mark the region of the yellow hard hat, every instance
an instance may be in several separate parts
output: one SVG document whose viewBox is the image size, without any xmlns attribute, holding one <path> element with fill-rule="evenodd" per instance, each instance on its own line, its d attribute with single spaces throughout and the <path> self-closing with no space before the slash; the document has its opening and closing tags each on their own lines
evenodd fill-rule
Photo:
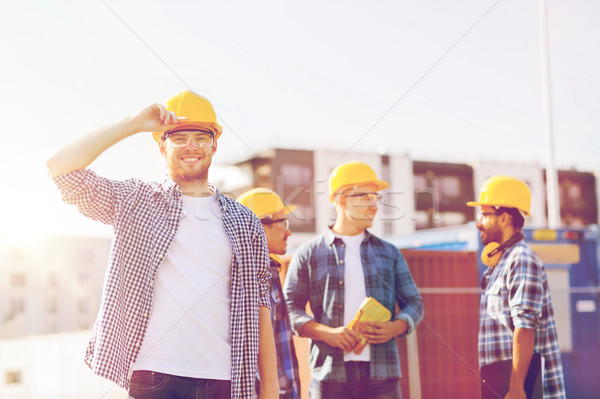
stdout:
<svg viewBox="0 0 600 399">
<path fill-rule="evenodd" d="M 187 119 L 178 123 L 174 128 L 168 131 L 175 131 L 201 128 L 208 129 L 213 132 L 216 141 L 222 133 L 222 127 L 217 122 L 215 112 L 210 102 L 204 97 L 192 91 L 182 91 L 167 100 L 165 105 L 167 110 L 173 112 L 179 117 L 186 117 Z M 153 139 L 158 142 L 163 133 L 161 132 L 153 132 Z"/>
<path fill-rule="evenodd" d="M 371 167 L 365 163 L 360 161 L 351 161 L 337 166 L 331 173 L 329 179 L 330 197 L 330 201 L 333 202 L 337 194 L 344 189 L 356 186 L 371 184 L 375 186 L 375 190 L 378 191 L 388 188 L 390 186 L 388 182 L 378 179 L 375 173 Z"/>
<path fill-rule="evenodd" d="M 484 205 L 498 207 L 518 208 L 524 215 L 530 215 L 531 197 L 531 193 L 529 188 L 525 182 L 517 178 L 504 175 L 498 175 L 492 177 L 485 181 L 481 189 L 479 202 L 472 201 L 467 203 L 468 206 L 475 207 Z"/>
<path fill-rule="evenodd" d="M 252 210 L 260 220 L 277 212 L 283 211 L 284 215 L 293 211 L 297 207 L 294 205 L 285 206 L 279 195 L 270 189 L 264 188 L 255 188 L 243 193 L 240 197 L 236 198 L 238 202 Z"/>
</svg>

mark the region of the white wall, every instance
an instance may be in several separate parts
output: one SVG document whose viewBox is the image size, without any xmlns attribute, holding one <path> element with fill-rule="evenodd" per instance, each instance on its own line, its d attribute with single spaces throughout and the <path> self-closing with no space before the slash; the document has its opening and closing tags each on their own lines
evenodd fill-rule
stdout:
<svg viewBox="0 0 600 399">
<path fill-rule="evenodd" d="M 45 237 L 25 244 L 5 242 L 0 249 L 0 326 L 0 338 L 10 338 L 30 334 L 40 334 L 79 330 L 91 327 L 100 304 L 103 281 L 109 254 L 110 238 L 97 238 Z M 23 299 L 25 303 L 25 313 L 11 318 L 11 303 L 16 299 Z M 15 286 L 11 281 L 11 275 L 20 274 L 25 275 L 25 285 Z M 56 312 L 50 312 L 50 304 L 53 300 L 57 303 Z M 87 303 L 87 309 L 80 309 L 80 301 Z"/>
<path fill-rule="evenodd" d="M 83 357 L 90 333 L 88 330 L 73 332 L 30 336 L 4 340 L 0 340 L 0 390 L 2 399 L 58 399 L 101 398 L 106 399 L 127 398 L 127 392 L 112 383 L 93 374 L 83 361 Z M 6 373 L 20 370 L 22 381 L 18 383 L 7 385 Z"/>
<path fill-rule="evenodd" d="M 393 220 L 393 235 L 409 234 L 414 232 L 416 228 L 416 217 L 414 188 L 413 161 L 406 155 L 402 156 L 390 156 L 390 188 L 384 192 L 386 195 L 386 200 L 392 208 L 388 217 Z"/>
</svg>

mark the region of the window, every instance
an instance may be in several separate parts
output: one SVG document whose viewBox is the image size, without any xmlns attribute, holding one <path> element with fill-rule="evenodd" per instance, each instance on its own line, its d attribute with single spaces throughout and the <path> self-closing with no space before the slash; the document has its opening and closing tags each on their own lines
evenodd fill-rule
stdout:
<svg viewBox="0 0 600 399">
<path fill-rule="evenodd" d="M 85 299 L 81 299 L 78 303 L 78 309 L 80 313 L 87 313 L 89 310 L 89 300 Z"/>
<path fill-rule="evenodd" d="M 79 260 L 79 263 L 83 265 L 92 265 L 94 260 L 94 254 L 93 250 L 89 248 L 87 248 L 80 250 L 78 256 Z"/>
<path fill-rule="evenodd" d="M 312 213 L 312 208 L 309 204 L 296 203 L 296 208 L 293 213 L 287 215 L 293 229 L 300 229 L 314 224 L 314 218 L 311 213 Z"/>
<path fill-rule="evenodd" d="M 433 181 L 434 186 L 439 192 L 442 197 L 446 197 L 455 198 L 460 196 L 461 192 L 461 187 L 460 180 L 458 176 L 451 176 L 444 175 L 440 176 L 436 176 Z"/>
<path fill-rule="evenodd" d="M 51 287 L 58 287 L 58 276 L 55 274 L 53 273 L 48 276 L 48 285 Z"/>
<path fill-rule="evenodd" d="M 312 186 L 312 170 L 310 166 L 289 163 L 281 164 L 281 172 L 283 179 L 284 185 L 289 186 Z"/>
<path fill-rule="evenodd" d="M 254 178 L 256 186 L 267 187 L 271 187 L 271 176 L 272 168 L 270 164 L 262 164 L 264 165 L 257 166 L 255 170 L 255 174 Z"/>
<path fill-rule="evenodd" d="M 10 306 L 11 312 L 14 316 L 14 314 L 24 313 L 25 311 L 25 300 L 22 298 L 12 298 L 10 302 Z"/>
<path fill-rule="evenodd" d="M 87 273 L 81 273 L 78 275 L 79 283 L 83 286 L 89 285 L 88 284 L 90 280 L 90 275 Z"/>
<path fill-rule="evenodd" d="M 14 384 L 19 384 L 22 382 L 22 378 L 21 371 L 19 370 L 9 370 L 11 371 L 6 371 L 5 378 L 6 383 L 7 385 Z"/>
<path fill-rule="evenodd" d="M 25 286 L 26 282 L 26 275 L 21 273 L 11 274 L 11 285 L 14 287 L 20 287 Z"/>
<path fill-rule="evenodd" d="M 51 322 L 48 324 L 47 331 L 49 333 L 54 333 L 59 332 L 58 325 L 56 322 Z"/>
<path fill-rule="evenodd" d="M 81 330 L 85 330 L 90 328 L 91 327 L 91 323 L 89 321 L 85 320 L 79 320 L 78 325 L 78 329 Z"/>
<path fill-rule="evenodd" d="M 53 298 L 49 299 L 47 304 L 48 310 L 49 313 L 53 314 L 57 313 L 58 309 L 58 303 L 56 298 Z"/>
<path fill-rule="evenodd" d="M 439 215 L 440 219 L 439 222 L 441 226 L 445 226 L 460 225 L 466 223 L 466 218 L 464 214 L 459 212 L 441 212 Z"/>
<path fill-rule="evenodd" d="M 582 195 L 582 189 L 580 184 L 578 183 L 573 183 L 566 185 L 567 198 L 571 199 L 578 199 L 583 196 Z"/>
</svg>

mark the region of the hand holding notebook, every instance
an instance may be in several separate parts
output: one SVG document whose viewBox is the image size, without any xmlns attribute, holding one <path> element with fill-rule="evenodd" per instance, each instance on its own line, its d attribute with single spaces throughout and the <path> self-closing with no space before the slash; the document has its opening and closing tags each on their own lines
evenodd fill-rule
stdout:
<svg viewBox="0 0 600 399">
<path fill-rule="evenodd" d="M 367 339 L 361 334 L 360 329 L 361 323 L 366 321 L 377 322 L 388 322 L 391 318 L 391 312 L 375 299 L 371 297 L 366 297 L 361 304 L 353 320 L 349 323 L 348 328 L 357 331 L 361 339 L 360 341 L 354 349 L 354 353 L 360 354 L 367 345 Z"/>
</svg>

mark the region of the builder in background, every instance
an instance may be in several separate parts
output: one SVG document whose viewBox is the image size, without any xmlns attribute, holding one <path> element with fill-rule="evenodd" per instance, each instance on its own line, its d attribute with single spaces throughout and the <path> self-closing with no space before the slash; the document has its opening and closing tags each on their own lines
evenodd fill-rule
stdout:
<svg viewBox="0 0 600 399">
<path fill-rule="evenodd" d="M 275 346 L 271 329 L 270 311 L 268 253 L 263 228 L 255 215 L 235 201 L 220 194 L 216 187 L 208 182 L 208 172 L 222 129 L 216 122 L 216 115 L 209 101 L 193 92 L 185 91 L 169 99 L 166 106 L 154 103 L 134 115 L 95 131 L 62 148 L 46 163 L 51 175 L 61 191 L 65 202 L 76 205 L 85 216 L 113 226 L 115 237 L 112 245 L 101 305 L 85 359 L 93 372 L 127 389 L 132 398 L 185 398 L 198 396 L 216 398 L 249 398 L 254 392 L 257 362 L 262 381 L 261 398 L 278 398 Z M 104 178 L 85 168 L 99 155 L 123 139 L 140 132 L 151 132 L 170 174 L 162 183 L 149 183 L 136 179 L 118 181 Z"/>
<path fill-rule="evenodd" d="M 544 398 L 565 398 L 562 366 L 551 299 L 546 274 L 542 263 L 530 247 L 525 243 L 522 231 L 525 216 L 530 212 L 531 194 L 527 185 L 521 180 L 508 176 L 494 176 L 486 181 L 481 189 L 479 202 L 469 202 L 468 206 L 481 207 L 476 220 L 483 246 L 482 261 L 489 266 L 483 276 L 482 287 L 483 291 L 480 305 L 479 356 L 482 378 L 482 398 L 514 398 L 541 397 L 542 385 Z"/>
<path fill-rule="evenodd" d="M 278 194 L 266 188 L 256 188 L 246 192 L 239 197 L 238 201 L 252 210 L 261 221 L 264 229 L 270 256 L 270 269 L 272 277 L 271 284 L 271 319 L 277 354 L 277 362 L 279 382 L 279 399 L 299 399 L 301 394 L 300 390 L 299 369 L 293 339 L 293 333 L 279 275 L 281 261 L 278 256 L 286 254 L 287 246 L 287 240 L 291 233 L 286 215 L 296 209 L 295 205 L 285 206 Z"/>
<path fill-rule="evenodd" d="M 326 228 L 324 234 L 302 245 L 293 256 L 285 281 L 284 290 L 294 330 L 301 336 L 310 338 L 310 359 L 311 375 L 310 394 L 312 399 L 401 398 L 399 382 L 400 367 L 395 337 L 409 334 L 423 318 L 423 303 L 404 259 L 396 247 L 370 233 L 367 229 L 372 226 L 381 196 L 378 192 L 390 186 L 387 182 L 379 180 L 374 172 L 367 164 L 355 161 L 340 165 L 333 170 L 329 178 L 330 201 L 336 205 L 336 223 Z M 347 328 L 365 297 L 373 297 L 394 314 L 396 302 L 402 310 L 391 321 L 365 323 L 359 331 L 368 339 L 366 347 L 360 348 L 358 332 Z M 309 316 L 304 309 L 309 301 L 314 316 Z"/>
</svg>

